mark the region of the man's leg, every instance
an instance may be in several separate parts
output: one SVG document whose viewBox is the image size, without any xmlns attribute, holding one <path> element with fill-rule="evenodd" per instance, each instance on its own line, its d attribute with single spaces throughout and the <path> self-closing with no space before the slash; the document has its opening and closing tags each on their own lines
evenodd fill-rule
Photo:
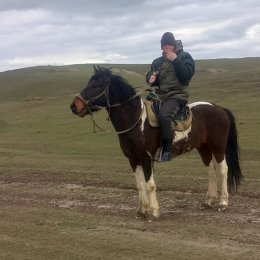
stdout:
<svg viewBox="0 0 260 260">
<path fill-rule="evenodd" d="M 178 112 L 181 108 L 181 101 L 180 101 L 176 99 L 168 99 L 163 102 L 161 107 L 160 110 L 159 115 L 160 129 L 162 141 L 163 148 L 161 157 L 160 161 L 168 161 L 172 159 L 172 146 L 174 134 L 171 128 L 171 125 L 173 121 L 174 117 L 174 115 L 178 113 Z"/>
</svg>

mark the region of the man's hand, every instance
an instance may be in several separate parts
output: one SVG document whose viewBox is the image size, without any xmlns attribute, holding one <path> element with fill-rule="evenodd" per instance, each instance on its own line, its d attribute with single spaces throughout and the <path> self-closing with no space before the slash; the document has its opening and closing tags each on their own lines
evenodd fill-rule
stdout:
<svg viewBox="0 0 260 260">
<path fill-rule="evenodd" d="M 166 58 L 170 61 L 174 61 L 177 57 L 176 53 L 169 49 L 168 48 L 165 52 Z"/>
<path fill-rule="evenodd" d="M 156 80 L 157 73 L 154 72 L 149 79 L 149 84 L 153 84 Z"/>
</svg>

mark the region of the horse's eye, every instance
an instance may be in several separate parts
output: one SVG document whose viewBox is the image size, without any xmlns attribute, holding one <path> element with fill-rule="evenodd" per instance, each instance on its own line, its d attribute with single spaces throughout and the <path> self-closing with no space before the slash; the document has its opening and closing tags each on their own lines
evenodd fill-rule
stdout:
<svg viewBox="0 0 260 260">
<path fill-rule="evenodd" d="M 96 88 L 102 88 L 103 86 L 103 84 L 101 84 L 98 82 L 95 83 L 97 84 L 92 85 Z"/>
</svg>

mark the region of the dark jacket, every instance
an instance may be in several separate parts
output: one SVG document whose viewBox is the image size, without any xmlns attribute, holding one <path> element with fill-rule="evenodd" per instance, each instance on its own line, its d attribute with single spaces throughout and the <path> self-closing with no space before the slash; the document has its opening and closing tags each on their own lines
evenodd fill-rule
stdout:
<svg viewBox="0 0 260 260">
<path fill-rule="evenodd" d="M 190 81 L 195 71 L 195 64 L 193 59 L 189 53 L 185 52 L 181 49 L 177 51 L 177 58 L 172 62 L 168 60 L 163 55 L 153 61 L 151 66 L 151 70 L 147 73 L 146 78 L 147 83 L 149 82 L 149 78 L 154 72 L 159 73 L 155 82 L 152 86 L 157 86 L 156 93 L 162 101 L 169 98 L 176 98 L 187 102 L 189 95 L 187 89 Z"/>
</svg>

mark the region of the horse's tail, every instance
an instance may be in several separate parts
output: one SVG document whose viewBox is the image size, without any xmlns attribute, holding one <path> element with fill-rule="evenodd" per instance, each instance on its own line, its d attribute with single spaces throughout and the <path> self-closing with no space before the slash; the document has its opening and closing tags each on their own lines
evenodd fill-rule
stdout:
<svg viewBox="0 0 260 260">
<path fill-rule="evenodd" d="M 238 136 L 236 124 L 234 115 L 227 109 L 225 109 L 226 112 L 229 118 L 230 124 L 230 128 L 228 136 L 226 151 L 226 158 L 228 169 L 228 188 L 230 192 L 237 191 L 237 189 L 243 179 L 243 176 L 241 171 L 239 155 L 239 151 Z"/>
</svg>

